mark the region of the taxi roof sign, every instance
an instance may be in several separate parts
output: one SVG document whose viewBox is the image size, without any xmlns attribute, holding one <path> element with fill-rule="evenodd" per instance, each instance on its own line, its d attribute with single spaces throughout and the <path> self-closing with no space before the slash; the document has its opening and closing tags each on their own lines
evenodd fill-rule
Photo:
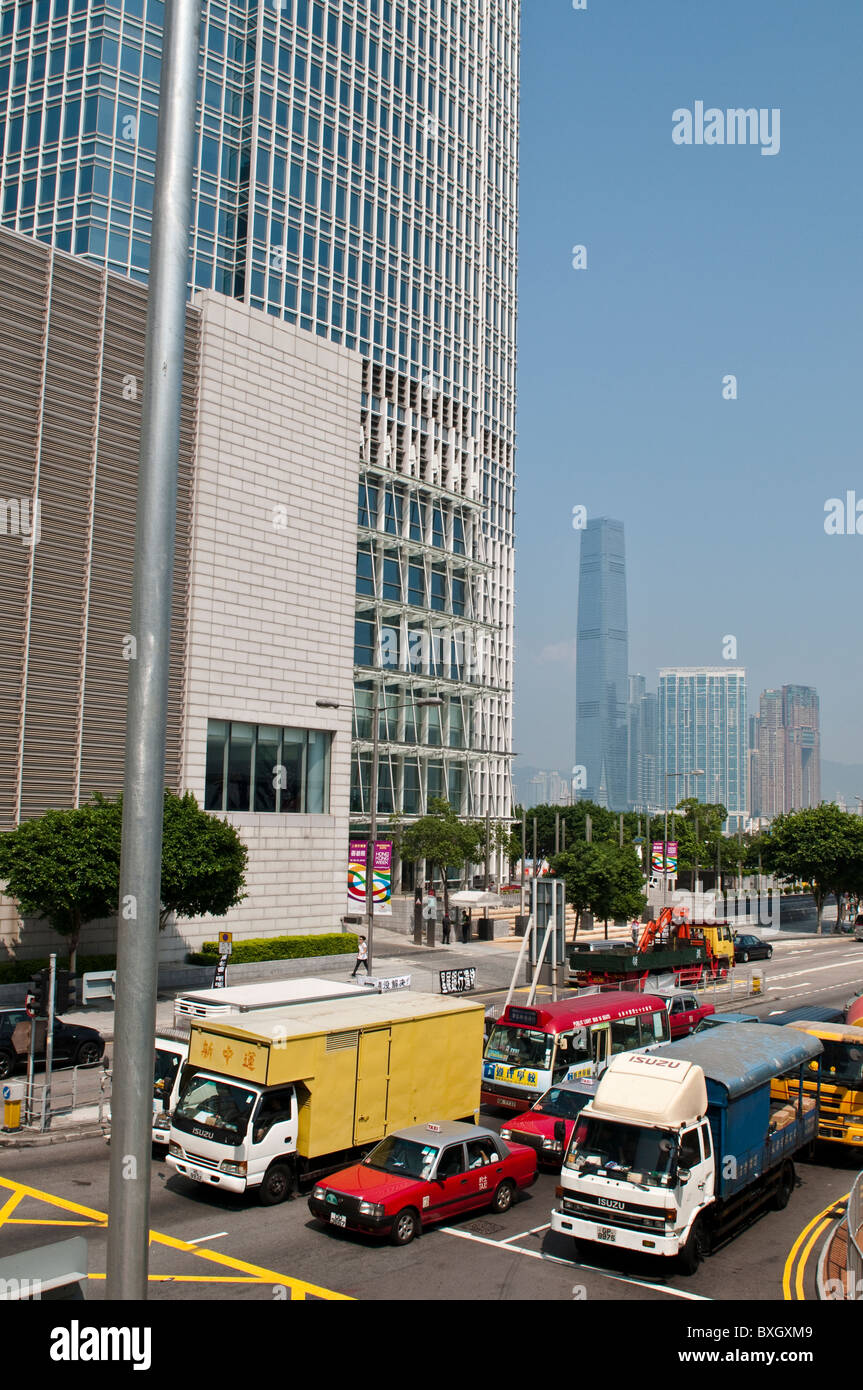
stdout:
<svg viewBox="0 0 863 1390">
<path fill-rule="evenodd" d="M 437 1133 L 441 1133 L 441 1125 L 434 1123 L 428 1123 L 426 1126 L 427 1130 Z"/>
</svg>

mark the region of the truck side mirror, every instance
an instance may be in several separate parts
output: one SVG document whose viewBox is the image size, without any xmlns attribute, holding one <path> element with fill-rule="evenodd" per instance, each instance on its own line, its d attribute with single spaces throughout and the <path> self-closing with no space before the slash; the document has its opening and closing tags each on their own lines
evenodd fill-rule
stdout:
<svg viewBox="0 0 863 1390">
<path fill-rule="evenodd" d="M 691 1174 L 690 1170 L 685 1168 L 680 1168 L 677 1175 L 678 1181 L 681 1185 L 685 1185 L 690 1180 Z"/>
<path fill-rule="evenodd" d="M 566 1129 L 565 1128 L 565 1122 L 559 1119 L 554 1122 L 553 1134 L 555 1141 L 562 1144 L 565 1138 Z"/>
</svg>

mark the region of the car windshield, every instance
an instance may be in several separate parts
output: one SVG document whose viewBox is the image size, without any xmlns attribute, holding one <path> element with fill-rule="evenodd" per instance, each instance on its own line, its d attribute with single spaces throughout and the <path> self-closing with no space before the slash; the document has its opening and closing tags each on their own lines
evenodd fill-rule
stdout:
<svg viewBox="0 0 863 1390">
<path fill-rule="evenodd" d="M 567 1119 L 576 1119 L 591 1096 L 553 1087 L 534 1105 L 533 1111 L 546 1115 Z"/>
<path fill-rule="evenodd" d="M 154 1081 L 154 1098 L 158 1100 L 163 1098 L 170 1094 L 179 1065 L 180 1059 L 178 1054 L 165 1049 L 157 1048 L 155 1054 Z"/>
<path fill-rule="evenodd" d="M 822 1039 L 823 1052 L 819 1060 L 821 1080 L 828 1084 L 844 1085 L 856 1089 L 863 1089 L 863 1045 L 826 1039 Z"/>
<path fill-rule="evenodd" d="M 677 1155 L 677 1142 L 675 1132 L 642 1127 L 623 1123 L 611 1122 L 591 1117 L 582 1117 L 575 1129 L 565 1161 L 566 1167 L 577 1172 L 590 1173 L 602 1172 L 607 1176 L 645 1186 L 670 1186 L 674 1179 Z"/>
<path fill-rule="evenodd" d="M 193 1072 L 183 1080 L 177 1106 L 173 1116 L 174 1123 L 181 1129 L 218 1143 L 237 1144 L 241 1142 L 246 1132 L 249 1117 L 259 1092 Z"/>
<path fill-rule="evenodd" d="M 554 1036 L 541 1031 L 505 1024 L 497 1024 L 492 1030 L 485 1053 L 485 1059 L 517 1067 L 530 1067 L 542 1070 L 550 1070 Z"/>
<path fill-rule="evenodd" d="M 363 1161 L 366 1166 L 402 1176 L 420 1179 L 428 1179 L 438 1155 L 439 1149 L 437 1145 L 425 1144 L 393 1135 L 380 1142 L 366 1157 Z"/>
</svg>

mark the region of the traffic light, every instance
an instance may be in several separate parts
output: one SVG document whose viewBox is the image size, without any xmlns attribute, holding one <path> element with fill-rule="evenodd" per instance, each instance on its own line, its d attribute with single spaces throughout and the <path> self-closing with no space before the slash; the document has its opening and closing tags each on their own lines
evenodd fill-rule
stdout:
<svg viewBox="0 0 863 1390">
<path fill-rule="evenodd" d="M 49 987 L 50 971 L 46 968 L 36 973 L 31 982 L 31 991 L 33 998 L 33 1017 L 39 1019 L 47 1018 L 49 1003 Z"/>
<path fill-rule="evenodd" d="M 60 1014 L 73 1007 L 75 1003 L 75 991 L 74 978 L 69 971 L 57 970 L 55 976 L 55 1014 Z"/>
</svg>

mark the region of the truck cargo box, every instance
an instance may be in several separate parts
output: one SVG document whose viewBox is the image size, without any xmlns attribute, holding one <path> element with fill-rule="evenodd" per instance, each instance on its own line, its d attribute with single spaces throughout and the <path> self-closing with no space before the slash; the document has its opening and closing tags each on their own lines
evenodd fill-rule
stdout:
<svg viewBox="0 0 863 1390">
<path fill-rule="evenodd" d="M 192 1024 L 188 1064 L 268 1086 L 296 1083 L 299 1103 L 298 1153 L 306 1159 L 376 1141 L 391 1131 L 417 1123 L 475 1117 L 479 1108 L 485 1009 L 481 1003 L 448 997 L 406 992 L 398 995 L 324 1001 Z"/>
</svg>

